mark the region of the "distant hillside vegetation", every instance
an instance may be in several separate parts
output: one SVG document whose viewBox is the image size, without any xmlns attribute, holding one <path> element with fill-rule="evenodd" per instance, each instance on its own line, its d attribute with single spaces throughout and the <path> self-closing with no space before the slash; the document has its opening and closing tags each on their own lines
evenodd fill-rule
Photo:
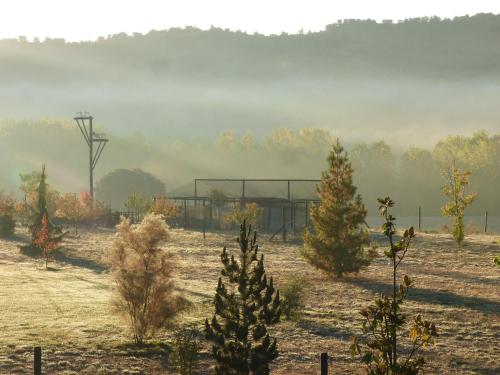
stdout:
<svg viewBox="0 0 500 375">
<path fill-rule="evenodd" d="M 307 126 L 328 128 L 350 141 L 371 140 L 378 138 L 374 135 L 391 127 L 391 134 L 400 139 L 415 134 L 413 143 L 431 145 L 451 131 L 470 134 L 480 129 L 491 131 L 498 129 L 500 114 L 500 47 L 500 15 L 481 14 L 444 21 L 437 18 L 418 18 L 396 23 L 361 20 L 347 20 L 329 25 L 323 32 L 275 36 L 251 35 L 214 28 L 204 31 L 191 27 L 131 35 L 118 34 L 92 42 L 66 43 L 60 39 L 48 39 L 42 42 L 27 42 L 24 38 L 0 41 L 0 118 L 16 118 L 69 117 L 79 110 L 91 111 L 109 130 L 124 133 L 131 131 L 170 136 L 215 136 L 227 128 L 243 132 L 249 128 L 258 136 L 267 133 L 267 129 L 285 126 L 295 130 Z"/>
</svg>

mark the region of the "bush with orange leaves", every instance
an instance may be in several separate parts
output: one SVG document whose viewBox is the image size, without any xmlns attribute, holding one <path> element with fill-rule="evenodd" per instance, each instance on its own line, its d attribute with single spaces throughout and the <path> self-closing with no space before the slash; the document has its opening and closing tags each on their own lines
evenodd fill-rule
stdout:
<svg viewBox="0 0 500 375">
<path fill-rule="evenodd" d="M 11 196 L 0 193 L 0 237 L 7 237 L 13 235 L 15 231 L 15 211 L 16 201 Z"/>
<path fill-rule="evenodd" d="M 92 210 L 92 201 L 87 199 L 88 193 L 83 191 L 80 195 L 73 193 L 69 193 L 63 194 L 58 198 L 56 216 L 67 220 L 73 224 L 75 230 L 75 234 L 78 234 L 78 224 L 88 219 Z"/>
<path fill-rule="evenodd" d="M 138 344 L 142 344 L 146 340 L 154 336 L 157 330 L 165 326 L 172 321 L 179 312 L 186 308 L 188 301 L 174 292 L 173 273 L 175 265 L 171 254 L 160 247 L 161 243 L 169 240 L 169 234 L 168 227 L 161 215 L 149 214 L 136 226 L 132 226 L 128 219 L 123 219 L 117 227 L 118 232 L 115 241 L 112 262 L 116 287 L 116 295 L 115 306 L 119 312 L 125 315 L 129 320 L 134 340 Z"/>
<path fill-rule="evenodd" d="M 37 232 L 33 241 L 32 245 L 40 249 L 45 260 L 45 266 L 48 270 L 48 261 L 53 251 L 59 247 L 60 238 L 54 238 L 51 236 L 50 229 L 49 220 L 46 212 L 42 214 L 41 225 Z"/>
</svg>

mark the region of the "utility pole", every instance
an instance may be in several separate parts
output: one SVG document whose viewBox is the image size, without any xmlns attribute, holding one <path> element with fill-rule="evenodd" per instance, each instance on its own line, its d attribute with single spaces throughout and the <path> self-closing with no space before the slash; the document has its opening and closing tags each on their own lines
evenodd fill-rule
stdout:
<svg viewBox="0 0 500 375">
<path fill-rule="evenodd" d="M 96 134 L 93 130 L 93 117 L 87 112 L 79 112 L 74 118 L 88 146 L 89 150 L 89 192 L 92 200 L 94 199 L 93 182 L 93 172 L 102 153 L 106 144 L 109 140 L 102 135 Z M 94 142 L 97 146 L 94 151 Z"/>
</svg>

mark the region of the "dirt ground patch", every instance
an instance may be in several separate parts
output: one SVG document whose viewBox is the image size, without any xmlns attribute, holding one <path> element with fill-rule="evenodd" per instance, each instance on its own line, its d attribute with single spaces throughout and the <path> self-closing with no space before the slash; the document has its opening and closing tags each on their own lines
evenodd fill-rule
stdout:
<svg viewBox="0 0 500 375">
<path fill-rule="evenodd" d="M 107 230 L 83 230 L 78 237 L 67 237 L 63 254 L 50 264 L 51 268 L 46 272 L 43 261 L 20 254 L 18 247 L 26 242 L 26 234 L 20 229 L 18 238 L 0 241 L 0 374 L 23 374 L 32 372 L 32 347 L 42 345 L 45 374 L 174 374 L 168 363 L 169 332 L 163 332 L 157 339 L 158 345 L 142 348 L 131 347 L 125 322 L 112 311 L 113 284 L 107 263 L 115 231 Z M 428 374 L 500 374 L 500 269 L 492 267 L 492 257 L 500 252 L 500 237 L 477 235 L 467 237 L 465 245 L 459 251 L 449 235 L 419 233 L 414 245 L 401 269 L 401 274 L 407 273 L 415 279 L 415 288 L 411 289 L 405 308 L 409 315 L 420 313 L 436 322 L 441 335 L 435 348 L 429 351 Z M 307 301 L 305 314 L 299 322 L 282 322 L 271 331 L 278 339 L 280 356 L 273 366 L 272 374 L 319 374 L 319 353 L 327 351 L 331 358 L 330 366 L 332 374 L 347 374 L 360 373 L 360 365 L 351 358 L 348 350 L 349 338 L 354 334 L 360 334 L 360 310 L 372 301 L 375 295 L 390 285 L 389 261 L 382 257 L 376 259 L 372 265 L 358 275 L 339 280 L 329 279 L 306 264 L 299 254 L 302 246 L 299 242 L 284 243 L 267 241 L 263 235 L 259 243 L 266 258 L 267 272 L 274 277 L 278 287 L 293 277 L 300 276 L 307 280 Z M 204 319 L 212 315 L 211 303 L 220 269 L 220 251 L 225 244 L 234 251 L 236 234 L 208 233 L 204 241 L 200 232 L 172 230 L 172 241 L 165 246 L 178 257 L 177 286 L 196 306 L 181 318 L 181 323 L 201 331 Z M 205 345 L 198 373 L 210 374 L 209 345 Z"/>
</svg>

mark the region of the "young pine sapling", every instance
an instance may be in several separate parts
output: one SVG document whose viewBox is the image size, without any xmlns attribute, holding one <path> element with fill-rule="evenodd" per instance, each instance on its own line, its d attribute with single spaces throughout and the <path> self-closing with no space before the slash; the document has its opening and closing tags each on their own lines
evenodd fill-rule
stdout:
<svg viewBox="0 0 500 375">
<path fill-rule="evenodd" d="M 257 235 L 244 221 L 240 228 L 240 234 L 238 240 L 240 250 L 238 262 L 233 255 L 229 256 L 224 246 L 221 256 L 223 267 L 218 283 L 214 300 L 215 313 L 211 321 L 206 320 L 205 325 L 206 338 L 212 343 L 212 353 L 216 362 L 215 373 L 219 375 L 231 375 L 235 374 L 248 375 L 268 375 L 270 371 L 269 364 L 278 357 L 277 343 L 276 339 L 272 339 L 267 330 L 268 326 L 278 322 L 281 314 L 279 292 L 273 286 L 272 276 L 268 281 L 264 267 L 264 256 L 258 254 Z M 223 276 L 227 283 L 221 280 Z"/>
</svg>

